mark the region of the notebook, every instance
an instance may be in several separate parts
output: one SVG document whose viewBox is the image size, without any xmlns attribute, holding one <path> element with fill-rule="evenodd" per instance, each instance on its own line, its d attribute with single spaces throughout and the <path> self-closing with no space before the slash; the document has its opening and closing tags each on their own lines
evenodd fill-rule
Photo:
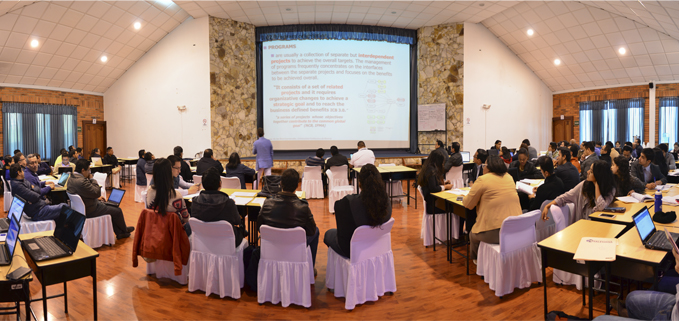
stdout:
<svg viewBox="0 0 679 321">
<path fill-rule="evenodd" d="M 672 249 L 672 244 L 670 244 L 663 232 L 657 230 L 651 217 L 647 207 L 644 207 L 635 214 L 633 216 L 634 223 L 637 228 L 637 230 L 642 242 L 646 248 L 658 250 L 671 251 Z M 679 234 L 675 233 L 670 233 L 675 243 L 679 237 Z"/>
<path fill-rule="evenodd" d="M 19 233 L 21 227 L 18 221 L 13 217 L 12 217 L 7 235 L 6 242 L 1 245 L 0 252 L 0 266 L 10 265 L 13 257 L 16 246 Z"/>
<path fill-rule="evenodd" d="M 10 226 L 10 220 L 13 216 L 17 221 L 19 224 L 21 221 L 24 205 L 25 207 L 25 202 L 22 198 L 18 196 L 14 196 L 7 217 L 0 219 L 0 232 L 7 232 Z"/>
<path fill-rule="evenodd" d="M 463 163 L 466 163 L 470 162 L 470 152 L 466 151 L 461 151 L 463 152 L 460 152 L 462 157 Z"/>
<path fill-rule="evenodd" d="M 56 221 L 56 226 L 53 236 L 46 236 L 22 241 L 23 247 L 28 254 L 32 258 L 34 262 L 38 262 L 72 255 L 75 252 L 82 233 L 83 227 L 86 219 L 84 215 L 68 207 L 62 207 L 60 214 Z"/>
<path fill-rule="evenodd" d="M 125 190 L 114 188 L 113 188 L 111 192 L 107 201 L 107 202 L 104 203 L 111 206 L 118 207 L 122 200 L 125 193 Z"/>
</svg>

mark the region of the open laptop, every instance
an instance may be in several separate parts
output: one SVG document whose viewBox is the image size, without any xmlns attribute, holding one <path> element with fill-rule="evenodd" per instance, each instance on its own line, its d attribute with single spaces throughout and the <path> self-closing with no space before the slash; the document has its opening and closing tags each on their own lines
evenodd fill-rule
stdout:
<svg viewBox="0 0 679 321">
<path fill-rule="evenodd" d="M 55 185 L 59 187 L 66 187 L 66 185 L 70 176 L 70 174 L 69 172 L 66 172 L 62 173 L 59 179 Z"/>
<path fill-rule="evenodd" d="M 25 250 L 35 262 L 39 262 L 43 261 L 72 255 L 75 252 L 82 233 L 83 227 L 86 219 L 84 215 L 68 207 L 62 207 L 60 214 L 56 221 L 56 226 L 53 236 L 47 236 L 36 238 L 23 240 L 22 245 Z"/>
<path fill-rule="evenodd" d="M 655 226 L 647 207 L 644 207 L 633 215 L 633 220 L 643 244 L 646 248 L 650 249 L 670 251 L 672 250 L 672 246 L 667 239 L 663 231 L 658 231 Z M 679 237 L 679 234 L 675 233 L 670 233 L 675 243 Z"/>
<path fill-rule="evenodd" d="M 17 242 L 20 229 L 20 225 L 18 221 L 13 217 L 11 219 L 9 230 L 7 235 L 6 242 L 0 245 L 0 266 L 10 265 L 14 254 Z"/>
<path fill-rule="evenodd" d="M 25 205 L 25 201 L 19 196 L 14 196 L 7 216 L 8 217 L 0 219 L 0 233 L 8 232 L 10 225 L 10 221 L 12 217 L 16 218 L 17 222 L 20 223 L 22 216 L 23 210 Z"/>
<path fill-rule="evenodd" d="M 72 172 L 73 170 L 74 169 L 70 166 L 66 166 L 68 167 L 59 167 L 58 169 L 58 173 L 60 174 L 68 172 Z"/>
<path fill-rule="evenodd" d="M 470 161 L 470 152 L 468 151 L 462 151 L 460 152 L 462 157 L 463 163 L 469 163 Z"/>
<path fill-rule="evenodd" d="M 108 200 L 104 203 L 107 205 L 118 207 L 121 202 L 126 191 L 121 189 L 113 188 L 110 194 Z"/>
</svg>

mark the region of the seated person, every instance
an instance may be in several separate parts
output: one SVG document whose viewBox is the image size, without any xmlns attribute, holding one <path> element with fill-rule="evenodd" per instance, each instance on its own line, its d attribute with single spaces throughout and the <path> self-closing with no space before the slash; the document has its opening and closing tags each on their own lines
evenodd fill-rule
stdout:
<svg viewBox="0 0 679 321">
<path fill-rule="evenodd" d="M 192 199 L 191 216 L 202 221 L 207 222 L 225 221 L 229 222 L 232 226 L 235 237 L 235 246 L 238 247 L 242 242 L 244 233 L 244 229 L 238 209 L 234 201 L 225 193 L 220 191 L 221 187 L 221 176 L 217 169 L 213 167 L 205 172 L 202 178 L 202 184 L 205 189 Z"/>
<path fill-rule="evenodd" d="M 655 155 L 654 151 L 649 148 L 643 148 L 638 159 L 632 166 L 631 171 L 632 175 L 636 177 L 645 184 L 647 189 L 654 189 L 658 185 L 662 185 L 667 183 L 667 179 L 661 172 L 658 166 L 652 163 L 654 159 Z"/>
<path fill-rule="evenodd" d="M 121 208 L 104 204 L 105 199 L 101 195 L 101 189 L 96 180 L 93 179 L 90 170 L 90 162 L 86 160 L 82 159 L 76 162 L 76 170 L 70 175 L 67 187 L 67 193 L 76 194 L 80 196 L 85 206 L 85 216 L 89 218 L 97 217 L 110 214 L 114 232 L 118 239 L 126 238 L 130 236 L 132 231 L 134 231 L 134 227 L 126 225 L 124 215 Z"/>
<path fill-rule="evenodd" d="M 469 181 L 470 188 L 479 176 L 483 175 L 483 165 L 486 161 L 488 154 L 485 149 L 477 149 L 476 153 L 474 154 L 473 159 L 474 167 L 472 168 L 468 177 Z"/>
<path fill-rule="evenodd" d="M 68 153 L 66 149 L 62 148 L 59 153 L 59 154 L 55 161 L 54 165 L 55 169 L 62 161 L 62 159 L 63 155 L 67 155 Z"/>
<path fill-rule="evenodd" d="M 230 155 L 229 160 L 227 164 L 225 169 L 227 177 L 238 177 L 240 181 L 241 189 L 246 189 L 245 180 L 246 176 L 253 178 L 256 173 L 256 171 L 242 164 L 239 157 L 238 153 L 235 152 Z"/>
<path fill-rule="evenodd" d="M 617 156 L 613 161 L 611 168 L 617 186 L 616 197 L 631 195 L 632 192 L 643 194 L 645 191 L 645 184 L 638 179 L 637 177 L 630 174 L 629 162 L 625 156 Z"/>
<path fill-rule="evenodd" d="M 626 144 L 622 149 L 622 155 L 628 159 L 629 161 L 630 169 L 631 169 L 633 164 L 637 161 L 637 158 L 636 158 L 632 156 L 633 150 L 633 148 L 629 145 Z"/>
<path fill-rule="evenodd" d="M 136 179 L 136 185 L 141 186 L 146 186 L 148 183 L 146 179 L 145 172 L 145 167 L 146 163 L 145 158 L 144 159 L 146 153 L 144 149 L 140 149 L 138 153 L 139 158 L 137 162 L 135 171 Z"/>
<path fill-rule="evenodd" d="M 527 149 L 521 149 L 517 152 L 518 154 L 518 160 L 513 162 L 509 166 L 509 168 L 517 168 L 518 170 L 520 180 L 525 179 L 539 179 L 543 178 L 543 177 L 540 171 L 536 169 L 535 165 L 529 161 L 529 155 Z"/>
<path fill-rule="evenodd" d="M 324 243 L 338 254 L 346 258 L 350 258 L 351 239 L 355 230 L 360 226 L 369 226 L 376 228 L 388 221 L 391 217 L 391 208 L 389 199 L 381 175 L 374 165 L 368 164 L 361 168 L 358 178 L 360 189 L 360 194 L 356 194 L 348 195 L 335 203 L 335 213 L 337 228 L 328 230 L 324 236 Z"/>
<path fill-rule="evenodd" d="M 559 155 L 557 150 L 557 146 L 556 142 L 550 142 L 548 147 L 546 156 L 547 156 L 555 160 L 557 159 Z"/>
<path fill-rule="evenodd" d="M 200 192 L 200 184 L 190 184 L 184 181 L 180 174 L 181 168 L 181 164 L 182 160 L 174 155 L 170 155 L 167 159 L 172 165 L 172 169 L 173 189 L 178 190 L 187 190 L 186 194 L 194 194 Z M 150 184 L 153 185 L 154 181 L 152 177 Z"/>
<path fill-rule="evenodd" d="M 435 151 L 439 152 L 444 158 L 446 162 L 447 161 L 449 157 L 449 153 L 448 152 L 445 148 L 445 144 L 440 140 L 436 140 L 435 147 Z M 458 144 L 458 152 L 459 150 L 459 142 Z"/>
<path fill-rule="evenodd" d="M 84 159 L 83 153 L 83 149 L 81 148 L 76 148 L 77 159 L 74 159 L 73 162 L 75 163 L 76 160 L 80 159 Z"/>
<path fill-rule="evenodd" d="M 530 160 L 537 159 L 538 155 L 537 150 L 533 147 L 531 145 L 529 140 L 527 139 L 525 139 L 521 142 L 525 144 L 526 144 L 527 148 L 528 155 Z"/>
<path fill-rule="evenodd" d="M 361 167 L 366 164 L 374 164 L 375 160 L 375 156 L 373 151 L 368 149 L 363 141 L 359 141 L 357 144 L 358 151 L 352 155 L 350 162 L 350 167 Z"/>
<path fill-rule="evenodd" d="M 41 194 L 39 187 L 32 184 L 28 181 L 24 179 L 24 172 L 18 164 L 14 164 L 10 166 L 11 187 L 13 196 L 17 196 L 26 201 L 24 209 L 24 213 L 33 221 L 55 220 L 59 217 L 62 206 L 63 207 L 68 204 L 49 205 Z"/>
<path fill-rule="evenodd" d="M 511 153 L 509 149 L 507 147 L 503 146 L 502 147 L 500 155 L 500 156 L 505 164 L 508 166 L 513 162 Z"/>
<path fill-rule="evenodd" d="M 24 179 L 40 189 L 41 196 L 44 196 L 51 191 L 54 187 L 54 183 L 50 182 L 40 181 L 37 172 L 39 165 L 37 158 L 34 154 L 28 154 L 28 165 L 24 169 Z"/>
<path fill-rule="evenodd" d="M 426 202 L 426 212 L 429 214 L 445 213 L 445 211 L 435 206 L 436 198 L 431 194 L 451 189 L 452 188 L 452 184 L 444 179 L 443 158 L 438 152 L 432 150 L 422 167 L 422 169 L 417 178 L 417 184 L 421 188 L 423 197 Z"/>
<path fill-rule="evenodd" d="M 4 171 L 5 181 L 8 182 L 9 182 L 11 178 L 10 173 L 10 166 L 14 164 L 14 158 L 8 155 L 7 154 L 4 158 Z"/>
<path fill-rule="evenodd" d="M 580 182 L 578 169 L 576 168 L 570 160 L 572 159 L 570 149 L 565 147 L 558 148 L 558 156 L 555 162 L 556 167 L 554 171 L 554 175 L 560 178 L 564 185 L 565 190 L 567 191 L 573 188 Z"/>
<path fill-rule="evenodd" d="M 660 170 L 660 171 L 664 176 L 668 176 L 669 172 L 669 168 L 666 162 L 665 156 L 664 155 L 661 149 L 657 147 L 656 146 L 653 150 L 654 154 L 654 158 L 652 163 L 656 165 Z"/>
<path fill-rule="evenodd" d="M 35 155 L 37 158 L 39 166 L 37 172 L 38 175 L 50 175 L 52 172 L 52 168 L 47 163 L 42 161 L 40 154 L 38 154 L 36 153 Z"/>
<path fill-rule="evenodd" d="M 62 156 L 62 160 L 57 167 L 54 168 L 54 173 L 53 171 L 54 176 L 59 174 L 59 168 L 65 167 L 69 167 L 73 169 L 74 171 L 75 167 L 75 163 L 70 162 L 73 159 L 77 159 L 73 156 L 75 156 L 73 152 L 70 152 L 69 154 Z"/>
<path fill-rule="evenodd" d="M 347 157 L 339 153 L 338 149 L 337 147 L 333 145 L 330 149 L 331 154 L 330 158 L 326 159 L 325 166 L 325 170 L 328 170 L 330 167 L 335 166 L 340 166 L 347 165 L 348 167 L 349 163 Z"/>
<path fill-rule="evenodd" d="M 580 149 L 578 145 L 573 145 L 573 144 L 569 146 L 571 158 L 570 161 L 573 166 L 575 166 L 578 171 L 579 175 L 581 171 L 581 167 L 578 155 L 580 153 Z"/>
<path fill-rule="evenodd" d="M 163 215 L 170 213 L 174 213 L 180 216 L 184 229 L 189 237 L 191 234 L 189 223 L 189 214 L 184 201 L 182 195 L 175 190 L 173 182 L 173 171 L 171 163 L 168 159 L 161 158 L 154 162 L 153 173 L 153 182 L 148 189 L 146 201 L 146 208 L 153 210 Z M 179 170 L 176 170 L 178 176 Z"/>
<path fill-rule="evenodd" d="M 193 174 L 191 171 L 190 166 L 187 162 L 183 161 L 183 148 L 180 146 L 176 146 L 173 150 L 174 156 L 178 157 L 181 161 L 182 159 L 181 165 L 181 169 L 180 174 L 184 180 L 184 181 L 188 182 L 192 182 L 193 180 Z"/>
<path fill-rule="evenodd" d="M 453 166 L 457 167 L 458 166 L 462 166 L 463 164 L 463 160 L 460 152 L 460 146 L 459 142 L 453 142 L 452 145 L 452 155 L 449 157 L 444 157 L 444 165 L 443 167 L 444 173 L 447 173 Z"/>
<path fill-rule="evenodd" d="M 609 165 L 612 163 L 611 150 L 611 149 L 609 146 L 605 145 L 600 149 L 599 154 L 599 159 L 602 160 L 606 161 Z"/>
<path fill-rule="evenodd" d="M 306 200 L 299 199 L 295 193 L 300 179 L 297 171 L 293 169 L 286 169 L 281 176 L 281 187 L 282 191 L 265 200 L 257 219 L 257 227 L 264 225 L 279 228 L 286 228 L 303 227 L 306 232 L 307 240 L 307 245 L 310 247 L 312 255 L 312 261 L 315 267 L 315 262 L 318 244 L 319 234 L 319 230 L 316 225 L 313 215 Z"/>
<path fill-rule="evenodd" d="M 309 157 L 305 160 L 306 166 L 320 166 L 322 167 L 325 163 L 325 161 L 323 157 L 325 153 L 323 149 L 324 148 L 319 148 L 316 152 L 315 156 L 311 156 Z"/>
<path fill-rule="evenodd" d="M 206 149 L 203 153 L 203 157 L 197 162 L 196 171 L 196 175 L 201 175 L 208 169 L 212 167 L 216 167 L 221 174 L 224 170 L 223 165 L 215 157 L 212 149 Z"/>
<path fill-rule="evenodd" d="M 145 159 L 144 168 L 144 173 L 147 174 L 152 174 L 155 160 L 155 156 L 150 152 L 146 152 L 144 155 L 144 161 Z"/>
<path fill-rule="evenodd" d="M 583 150 L 581 158 L 581 165 L 580 180 L 582 181 L 587 179 L 588 172 L 590 167 L 595 161 L 599 160 L 599 156 L 595 153 L 594 142 L 584 142 L 582 145 Z"/>
<path fill-rule="evenodd" d="M 550 156 L 542 156 L 538 158 L 537 163 L 545 179 L 544 183 L 538 187 L 534 187 L 534 194 L 528 196 L 530 199 L 530 203 L 527 209 L 528 211 L 539 210 L 543 202 L 547 200 L 553 200 L 559 196 L 566 192 L 566 190 L 562 181 L 559 177 L 554 174 L 553 161 Z"/>
<path fill-rule="evenodd" d="M 657 146 L 657 147 L 662 150 L 664 156 L 669 170 L 673 170 L 676 169 L 676 162 L 674 156 L 669 152 L 668 148 L 669 148 L 667 143 L 663 143 Z"/>
<path fill-rule="evenodd" d="M 106 155 L 103 157 L 102 162 L 104 164 L 112 165 L 111 173 L 112 179 L 111 178 L 112 183 L 112 187 L 116 188 L 120 188 L 120 173 L 122 166 L 118 163 L 118 159 L 114 154 L 112 147 L 108 147 L 106 151 Z"/>
<path fill-rule="evenodd" d="M 27 159 L 20 151 L 13 156 L 14 160 L 14 163 L 18 164 L 23 168 L 25 168 L 27 165 Z"/>
<path fill-rule="evenodd" d="M 100 158 L 102 157 L 100 153 L 100 149 L 98 148 L 94 148 L 91 152 L 90 159 L 94 158 L 92 157 L 96 157 Z"/>
</svg>

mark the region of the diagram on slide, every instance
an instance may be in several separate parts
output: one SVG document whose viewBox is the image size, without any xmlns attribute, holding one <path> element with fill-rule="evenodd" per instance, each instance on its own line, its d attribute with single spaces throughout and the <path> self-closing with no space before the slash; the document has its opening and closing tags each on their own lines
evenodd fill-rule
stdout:
<svg viewBox="0 0 679 321">
<path fill-rule="evenodd" d="M 358 94 L 358 98 L 365 103 L 365 108 L 366 122 L 369 128 L 371 134 L 375 134 L 386 131 L 389 132 L 393 129 L 385 124 L 394 123 L 387 120 L 390 113 L 397 115 L 407 111 L 406 99 L 403 97 L 391 97 L 387 92 L 388 80 L 368 79 L 365 84 L 363 92 Z"/>
</svg>

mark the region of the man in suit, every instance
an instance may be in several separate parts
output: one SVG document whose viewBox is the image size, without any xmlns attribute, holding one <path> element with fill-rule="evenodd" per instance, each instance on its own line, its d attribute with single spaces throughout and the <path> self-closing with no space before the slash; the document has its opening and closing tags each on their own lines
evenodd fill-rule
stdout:
<svg viewBox="0 0 679 321">
<path fill-rule="evenodd" d="M 459 151 L 460 150 L 460 146 L 459 142 L 453 142 L 452 147 L 453 153 L 450 157 L 446 157 L 447 159 L 444 163 L 444 168 L 445 172 L 447 172 L 454 166 L 462 166 L 463 162 L 462 157 Z"/>
<path fill-rule="evenodd" d="M 271 169 L 273 166 L 273 149 L 271 141 L 265 138 L 264 137 L 264 131 L 262 127 L 257 128 L 258 139 L 253 143 L 253 152 L 256 156 L 256 165 L 257 177 L 256 188 L 259 188 L 259 183 L 261 182 L 262 176 L 266 176 L 271 175 Z"/>
<path fill-rule="evenodd" d="M 633 157 L 633 150 L 632 146 L 626 144 L 622 149 L 622 155 L 627 158 L 629 159 L 630 170 L 631 169 L 632 169 L 633 164 L 637 161 L 637 158 Z"/>
<path fill-rule="evenodd" d="M 483 174 L 483 165 L 486 161 L 488 154 L 486 150 L 482 149 L 477 149 L 477 150 L 473 157 L 473 163 L 476 165 L 472 169 L 469 175 L 469 187 L 472 187 L 477 178 Z"/>
<path fill-rule="evenodd" d="M 652 163 L 654 159 L 654 154 L 653 149 L 645 148 L 642 151 L 637 161 L 633 165 L 631 170 L 633 175 L 635 176 L 645 184 L 647 189 L 654 189 L 658 185 L 663 185 L 667 183 L 667 179 L 661 172 L 658 166 Z"/>
<path fill-rule="evenodd" d="M 534 147 L 530 146 L 530 141 L 527 139 L 525 139 L 521 142 L 525 144 L 526 144 L 528 153 L 529 160 L 532 160 L 538 158 L 537 151 Z"/>
<path fill-rule="evenodd" d="M 444 160 L 445 160 L 444 163 L 448 160 L 449 156 L 444 146 L 444 143 L 440 140 L 436 140 L 436 145 L 435 151 L 443 156 Z"/>
<path fill-rule="evenodd" d="M 59 217 L 62 206 L 67 206 L 66 204 L 48 205 L 43 196 L 41 196 L 40 187 L 32 184 L 24 178 L 25 173 L 19 164 L 14 164 L 10 166 L 11 188 L 13 196 L 17 196 L 25 201 L 24 213 L 33 221 L 55 220 Z"/>
<path fill-rule="evenodd" d="M 331 157 L 327 159 L 325 164 L 325 168 L 327 171 L 330 167 L 335 166 L 349 165 L 349 163 L 347 157 L 339 153 L 338 148 L 334 145 L 330 147 Z"/>
<path fill-rule="evenodd" d="M 86 217 L 91 218 L 110 214 L 114 232 L 119 239 L 130 237 L 132 231 L 134 231 L 134 227 L 126 225 L 125 219 L 122 210 L 118 207 L 106 205 L 104 202 L 105 200 L 101 195 L 101 189 L 96 180 L 92 179 L 92 175 L 90 171 L 90 162 L 86 160 L 78 160 L 76 163 L 76 171 L 70 176 L 67 187 L 68 194 L 76 194 L 80 196 L 85 206 L 85 213 Z"/>
<path fill-rule="evenodd" d="M 181 160 L 182 160 L 180 174 L 184 181 L 188 182 L 192 182 L 193 176 L 192 172 L 191 171 L 190 166 L 187 162 L 183 161 L 183 148 L 180 146 L 176 146 L 173 150 L 173 154 L 176 156 Z"/>
<path fill-rule="evenodd" d="M 558 148 L 558 156 L 555 162 L 557 167 L 554 171 L 554 176 L 560 178 L 563 183 L 564 187 L 567 191 L 573 188 L 580 182 L 578 169 L 569 161 L 572 159 L 570 149 L 565 147 Z"/>
<path fill-rule="evenodd" d="M 213 150 L 208 148 L 203 153 L 203 157 L 197 162 L 196 175 L 202 175 L 208 169 L 212 167 L 216 167 L 221 174 L 224 170 L 223 165 L 219 161 L 214 158 Z"/>
<path fill-rule="evenodd" d="M 595 150 L 594 143 L 590 141 L 583 144 L 583 154 L 584 160 L 581 161 L 581 165 L 580 178 L 581 182 L 587 178 L 587 173 L 590 167 L 595 161 L 599 160 L 599 157 L 595 154 Z"/>
</svg>

